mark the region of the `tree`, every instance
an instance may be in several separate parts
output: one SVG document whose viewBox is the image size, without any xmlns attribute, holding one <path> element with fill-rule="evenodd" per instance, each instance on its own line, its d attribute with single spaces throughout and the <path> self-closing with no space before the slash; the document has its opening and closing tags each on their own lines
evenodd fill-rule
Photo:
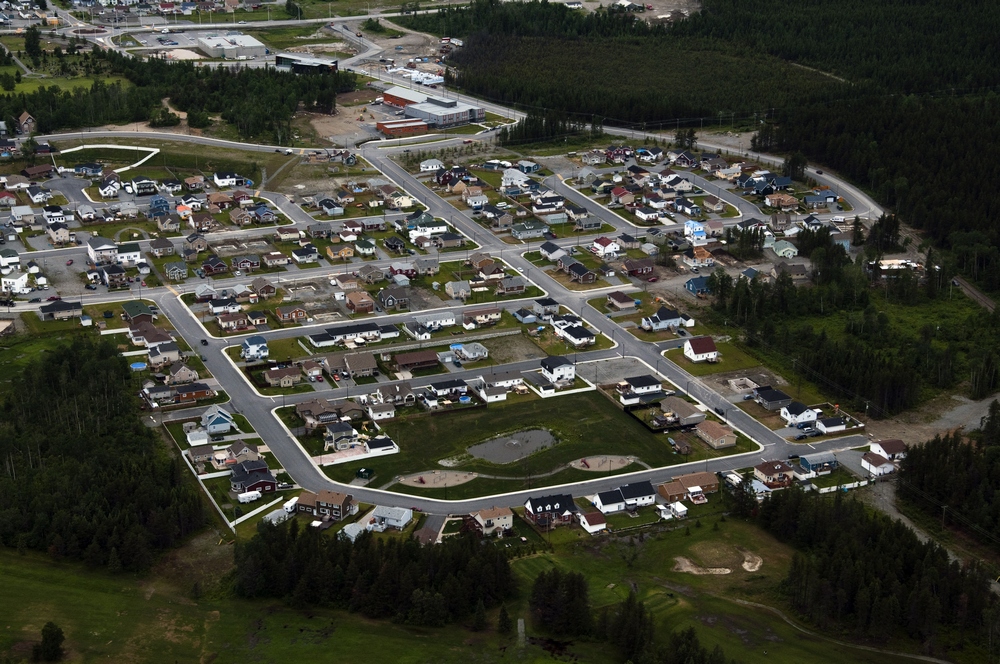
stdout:
<svg viewBox="0 0 1000 664">
<path fill-rule="evenodd" d="M 865 233 L 863 224 L 859 216 L 856 215 L 853 222 L 852 231 L 852 238 L 851 242 L 853 246 L 862 246 L 865 242 Z"/>
<path fill-rule="evenodd" d="M 800 152 L 797 151 L 786 159 L 783 165 L 783 172 L 785 176 L 791 177 L 796 180 L 800 181 L 804 180 L 806 168 L 808 162 L 805 156 Z"/>
<path fill-rule="evenodd" d="M 33 647 L 33 659 L 36 661 L 51 662 L 59 661 L 63 654 L 62 645 L 64 641 L 64 634 L 61 628 L 53 622 L 49 621 L 43 627 L 41 632 L 42 638 L 41 643 L 37 644 Z"/>
<path fill-rule="evenodd" d="M 510 634 L 513 630 L 513 622 L 506 608 L 506 604 L 502 604 L 500 610 L 498 618 L 497 629 L 498 633 L 505 635 Z"/>
<path fill-rule="evenodd" d="M 41 34 L 37 26 L 31 26 L 24 32 L 24 52 L 31 59 L 36 60 L 41 57 L 42 53 L 40 40 Z"/>
<path fill-rule="evenodd" d="M 478 632 L 486 629 L 487 623 L 487 619 L 485 605 L 482 599 L 480 598 L 477 603 L 471 628 L 474 631 Z"/>
<path fill-rule="evenodd" d="M 742 477 L 740 482 L 733 490 L 733 514 L 742 518 L 749 518 L 754 514 L 758 506 L 752 485 L 752 475 L 748 473 Z"/>
</svg>

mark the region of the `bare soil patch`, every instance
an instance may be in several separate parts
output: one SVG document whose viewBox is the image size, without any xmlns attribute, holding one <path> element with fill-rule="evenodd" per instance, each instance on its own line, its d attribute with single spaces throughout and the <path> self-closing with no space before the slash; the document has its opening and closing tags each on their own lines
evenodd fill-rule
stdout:
<svg viewBox="0 0 1000 664">
<path fill-rule="evenodd" d="M 697 575 L 723 575 L 730 574 L 732 570 L 728 568 L 720 567 L 705 568 L 696 564 L 688 558 L 678 556 L 674 558 L 675 565 L 672 571 Z"/>
<path fill-rule="evenodd" d="M 576 460 L 571 462 L 570 466 L 575 469 L 594 472 L 603 472 L 619 470 L 629 465 L 635 461 L 634 457 L 615 455 L 599 455 Z"/>
<path fill-rule="evenodd" d="M 424 472 L 416 473 L 402 477 L 398 483 L 408 486 L 419 487 L 434 487 L 455 486 L 469 482 L 476 478 L 479 474 L 470 472 L 445 471 L 434 470 Z"/>
<path fill-rule="evenodd" d="M 742 551 L 744 557 L 744 561 L 742 564 L 743 570 L 750 572 L 755 572 L 759 570 L 763 563 L 763 558 L 746 550 Z"/>
</svg>

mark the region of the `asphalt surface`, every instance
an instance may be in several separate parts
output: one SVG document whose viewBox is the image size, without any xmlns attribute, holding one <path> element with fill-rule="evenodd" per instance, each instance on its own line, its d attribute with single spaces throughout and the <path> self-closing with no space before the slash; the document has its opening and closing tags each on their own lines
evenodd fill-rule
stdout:
<svg viewBox="0 0 1000 664">
<path fill-rule="evenodd" d="M 240 337 L 218 339 L 208 333 L 178 294 L 195 286 L 144 288 L 141 296 L 155 301 L 185 339 L 206 356 L 206 366 L 230 396 L 233 407 L 250 421 L 287 472 L 303 487 L 315 491 L 323 489 L 347 491 L 363 502 L 413 507 L 435 514 L 465 513 L 497 505 L 521 506 L 530 495 L 564 492 L 585 496 L 643 478 L 658 483 L 683 473 L 697 471 L 719 472 L 747 467 L 765 459 L 784 459 L 790 454 L 846 449 L 867 443 L 865 436 L 852 436 L 808 444 L 792 444 L 747 415 L 724 396 L 661 355 L 665 349 L 683 344 L 681 340 L 652 344 L 642 342 L 585 302 L 613 290 L 636 291 L 636 283 L 578 292 L 568 290 L 521 256 L 545 241 L 508 245 L 440 198 L 389 158 L 392 153 L 403 149 L 399 141 L 373 141 L 360 148 L 360 154 L 387 177 L 426 205 L 432 215 L 449 220 L 455 228 L 526 276 L 557 301 L 580 314 L 590 326 L 618 342 L 615 349 L 577 353 L 578 362 L 625 356 L 639 359 L 682 391 L 692 396 L 759 445 L 756 452 L 590 480 L 573 484 L 458 501 L 447 501 L 403 495 L 371 488 L 343 485 L 328 479 L 271 413 L 275 408 L 318 397 L 314 393 L 265 398 L 255 392 L 235 364 L 223 353 L 225 347 L 239 343 Z M 137 138 L 178 141 L 264 152 L 274 151 L 278 146 L 252 145 L 206 137 L 145 131 L 138 132 L 100 130 L 51 135 L 40 139 Z M 633 232 L 636 227 L 553 177 L 545 183 L 570 201 L 583 206 L 621 232 Z M 882 210 L 861 191 L 829 174 L 818 176 L 809 175 L 838 189 L 856 211 L 869 210 L 872 219 Z M 690 175 L 695 184 L 736 206 L 742 216 L 723 222 L 731 225 L 746 216 L 765 217 L 755 206 L 695 174 Z M 276 192 L 261 192 L 301 228 L 314 221 L 296 205 Z M 68 177 L 49 184 L 65 194 L 72 204 L 85 202 L 80 181 Z M 295 270 L 288 278 L 326 279 L 346 268 L 325 266 Z M 34 251 L 32 259 L 64 259 L 85 254 L 83 247 Z M 366 49 L 361 55 L 341 63 L 346 68 L 377 55 L 381 51 L 374 43 L 347 35 Z M 80 299 L 86 304 L 121 301 L 122 293 L 87 292 Z M 523 117 L 520 112 L 456 95 L 506 117 Z M 213 239 L 262 235 L 259 228 L 213 234 Z M 495 367 L 496 371 L 537 369 L 539 361 L 535 360 Z M 351 387 L 331 386 L 320 395 L 327 398 L 347 397 Z M 302 336 L 312 330 L 299 328 L 264 333 L 270 337 Z M 412 312 L 378 317 L 379 322 L 403 322 L 413 316 Z M 449 378 L 475 378 L 483 370 L 450 372 Z M 555 240 L 561 247 L 590 241 L 587 237 Z M 231 286 L 246 279 L 230 278 L 213 280 L 217 287 Z M 634 131 L 605 127 L 610 135 L 635 137 Z M 441 379 L 435 376 L 410 380 L 417 387 Z M 758 155 L 761 162 L 781 164 L 781 158 L 770 155 Z M 518 308 L 524 301 L 504 301 L 504 308 Z M 400 83 L 377 71 L 375 77 Z M 716 149 L 709 141 L 700 141 L 699 146 Z M 203 338 L 209 341 L 207 349 L 198 343 Z M 300 23 L 272 21 L 269 25 Z M 682 228 L 681 223 L 664 229 Z M 375 262 L 384 266 L 390 260 Z M 345 20 L 334 19 L 338 26 Z"/>
</svg>

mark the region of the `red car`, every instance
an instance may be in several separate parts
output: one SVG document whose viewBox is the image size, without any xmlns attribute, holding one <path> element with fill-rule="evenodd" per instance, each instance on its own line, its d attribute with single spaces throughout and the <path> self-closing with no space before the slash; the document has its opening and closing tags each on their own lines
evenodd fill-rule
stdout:
<svg viewBox="0 0 1000 664">
<path fill-rule="evenodd" d="M 61 300 L 61 297 L 59 296 L 51 296 L 47 298 L 47 301 L 54 301 Z"/>
<path fill-rule="evenodd" d="M 340 375 L 338 374 L 334 374 L 334 380 L 338 382 L 340 381 Z"/>
<path fill-rule="evenodd" d="M 324 382 L 324 379 L 322 375 L 320 375 L 316 377 L 317 382 Z"/>
<path fill-rule="evenodd" d="M 70 266 L 73 265 L 73 259 L 70 259 L 66 261 L 66 266 Z"/>
<path fill-rule="evenodd" d="M 139 284 L 143 287 L 146 287 L 146 283 L 145 281 L 141 281 L 141 284 Z"/>
<path fill-rule="evenodd" d="M 654 276 L 647 279 L 647 282 L 652 283 L 654 283 L 658 281 L 658 277 Z"/>
</svg>

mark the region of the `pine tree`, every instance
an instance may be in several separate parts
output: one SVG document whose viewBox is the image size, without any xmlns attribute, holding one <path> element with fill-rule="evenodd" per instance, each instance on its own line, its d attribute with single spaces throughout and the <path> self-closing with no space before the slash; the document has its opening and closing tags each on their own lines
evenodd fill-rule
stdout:
<svg viewBox="0 0 1000 664">
<path fill-rule="evenodd" d="M 477 632 L 482 631 L 487 628 L 487 619 L 485 605 L 481 598 L 477 603 L 471 628 L 472 630 Z"/>
<path fill-rule="evenodd" d="M 497 629 L 498 633 L 505 635 L 510 634 L 513 630 L 513 622 L 506 608 L 506 604 L 502 604 L 500 610 L 498 618 Z"/>
<path fill-rule="evenodd" d="M 108 571 L 112 573 L 119 573 L 122 569 L 122 564 L 118 553 L 117 548 L 113 547 L 110 552 L 108 557 L 107 566 Z"/>
</svg>

